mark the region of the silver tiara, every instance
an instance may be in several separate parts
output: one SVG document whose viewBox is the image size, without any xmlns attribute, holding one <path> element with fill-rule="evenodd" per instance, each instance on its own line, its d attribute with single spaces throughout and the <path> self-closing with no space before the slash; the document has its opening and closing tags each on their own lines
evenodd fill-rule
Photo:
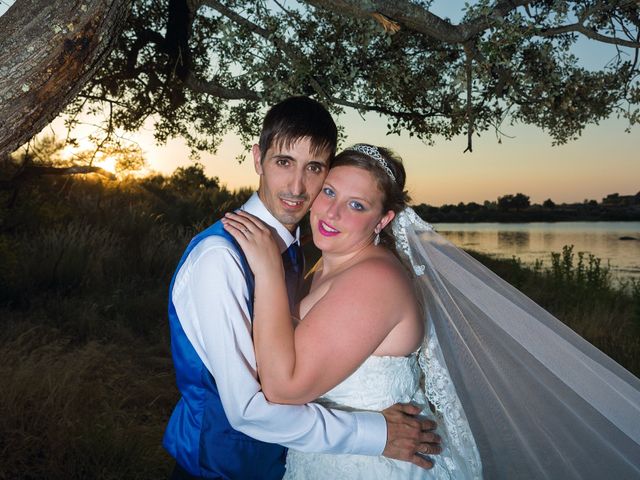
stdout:
<svg viewBox="0 0 640 480">
<path fill-rule="evenodd" d="M 352 150 L 366 155 L 375 160 L 384 171 L 388 174 L 391 179 L 395 182 L 396 180 L 395 176 L 388 163 L 382 156 L 379 151 L 377 147 L 365 144 L 357 144 L 345 149 L 348 150 Z"/>
</svg>

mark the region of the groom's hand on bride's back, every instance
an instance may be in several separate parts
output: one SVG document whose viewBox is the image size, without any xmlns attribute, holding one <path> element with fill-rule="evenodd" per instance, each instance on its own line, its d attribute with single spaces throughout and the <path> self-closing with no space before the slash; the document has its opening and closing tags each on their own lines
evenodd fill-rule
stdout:
<svg viewBox="0 0 640 480">
<path fill-rule="evenodd" d="M 440 445 L 441 439 L 434 431 L 437 426 L 436 422 L 418 416 L 422 408 L 409 404 L 396 404 L 382 411 L 387 423 L 387 442 L 383 454 L 387 457 L 410 462 L 426 469 L 433 468 L 433 463 L 425 455 L 439 454 L 442 450 Z"/>
</svg>

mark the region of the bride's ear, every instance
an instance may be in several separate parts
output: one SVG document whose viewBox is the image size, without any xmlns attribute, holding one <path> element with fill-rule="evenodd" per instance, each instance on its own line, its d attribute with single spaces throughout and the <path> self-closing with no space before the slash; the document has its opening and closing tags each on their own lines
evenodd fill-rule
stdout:
<svg viewBox="0 0 640 480">
<path fill-rule="evenodd" d="M 381 231 L 393 220 L 395 216 L 395 211 L 394 213 L 391 209 L 382 217 L 376 227 L 376 232 L 380 232 Z"/>
</svg>

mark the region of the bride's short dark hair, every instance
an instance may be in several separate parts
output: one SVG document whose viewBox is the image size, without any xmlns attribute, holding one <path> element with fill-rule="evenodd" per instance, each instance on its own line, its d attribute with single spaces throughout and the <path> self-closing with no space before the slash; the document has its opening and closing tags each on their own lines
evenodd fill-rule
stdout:
<svg viewBox="0 0 640 480">
<path fill-rule="evenodd" d="M 366 170 L 373 174 L 377 181 L 378 187 L 384 196 L 383 201 L 383 212 L 391 210 L 398 213 L 405 208 L 410 200 L 408 193 L 405 189 L 406 173 L 401 158 L 391 150 L 387 148 L 374 146 L 365 144 L 358 144 L 352 148 L 360 148 L 358 151 L 351 148 L 347 148 L 336 156 L 331 165 L 332 168 L 340 166 L 352 166 Z M 381 162 L 370 155 L 360 150 L 372 149 L 378 152 L 391 172 L 394 178 L 392 178 L 386 170 Z"/>
</svg>

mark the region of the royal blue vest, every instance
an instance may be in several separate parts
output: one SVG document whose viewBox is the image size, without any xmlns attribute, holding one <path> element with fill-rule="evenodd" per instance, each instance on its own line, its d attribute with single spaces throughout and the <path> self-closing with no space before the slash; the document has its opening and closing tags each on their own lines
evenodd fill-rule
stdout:
<svg viewBox="0 0 640 480">
<path fill-rule="evenodd" d="M 192 239 L 181 259 L 171 282 L 169 293 L 169 317 L 172 353 L 178 388 L 182 395 L 171 416 L 163 440 L 163 445 L 182 467 L 192 475 L 207 478 L 220 478 L 232 480 L 272 480 L 281 479 L 284 473 L 285 448 L 279 445 L 261 442 L 233 429 L 229 423 L 222 406 L 215 380 L 197 354 L 183 330 L 172 301 L 172 292 L 177 273 L 191 251 L 204 239 L 212 235 L 217 235 L 227 238 L 239 252 L 250 293 L 249 312 L 253 311 L 253 300 L 254 279 L 243 253 L 235 241 L 224 229 L 221 222 L 217 222 Z M 221 272 L 211 272 L 213 276 Z"/>
</svg>

